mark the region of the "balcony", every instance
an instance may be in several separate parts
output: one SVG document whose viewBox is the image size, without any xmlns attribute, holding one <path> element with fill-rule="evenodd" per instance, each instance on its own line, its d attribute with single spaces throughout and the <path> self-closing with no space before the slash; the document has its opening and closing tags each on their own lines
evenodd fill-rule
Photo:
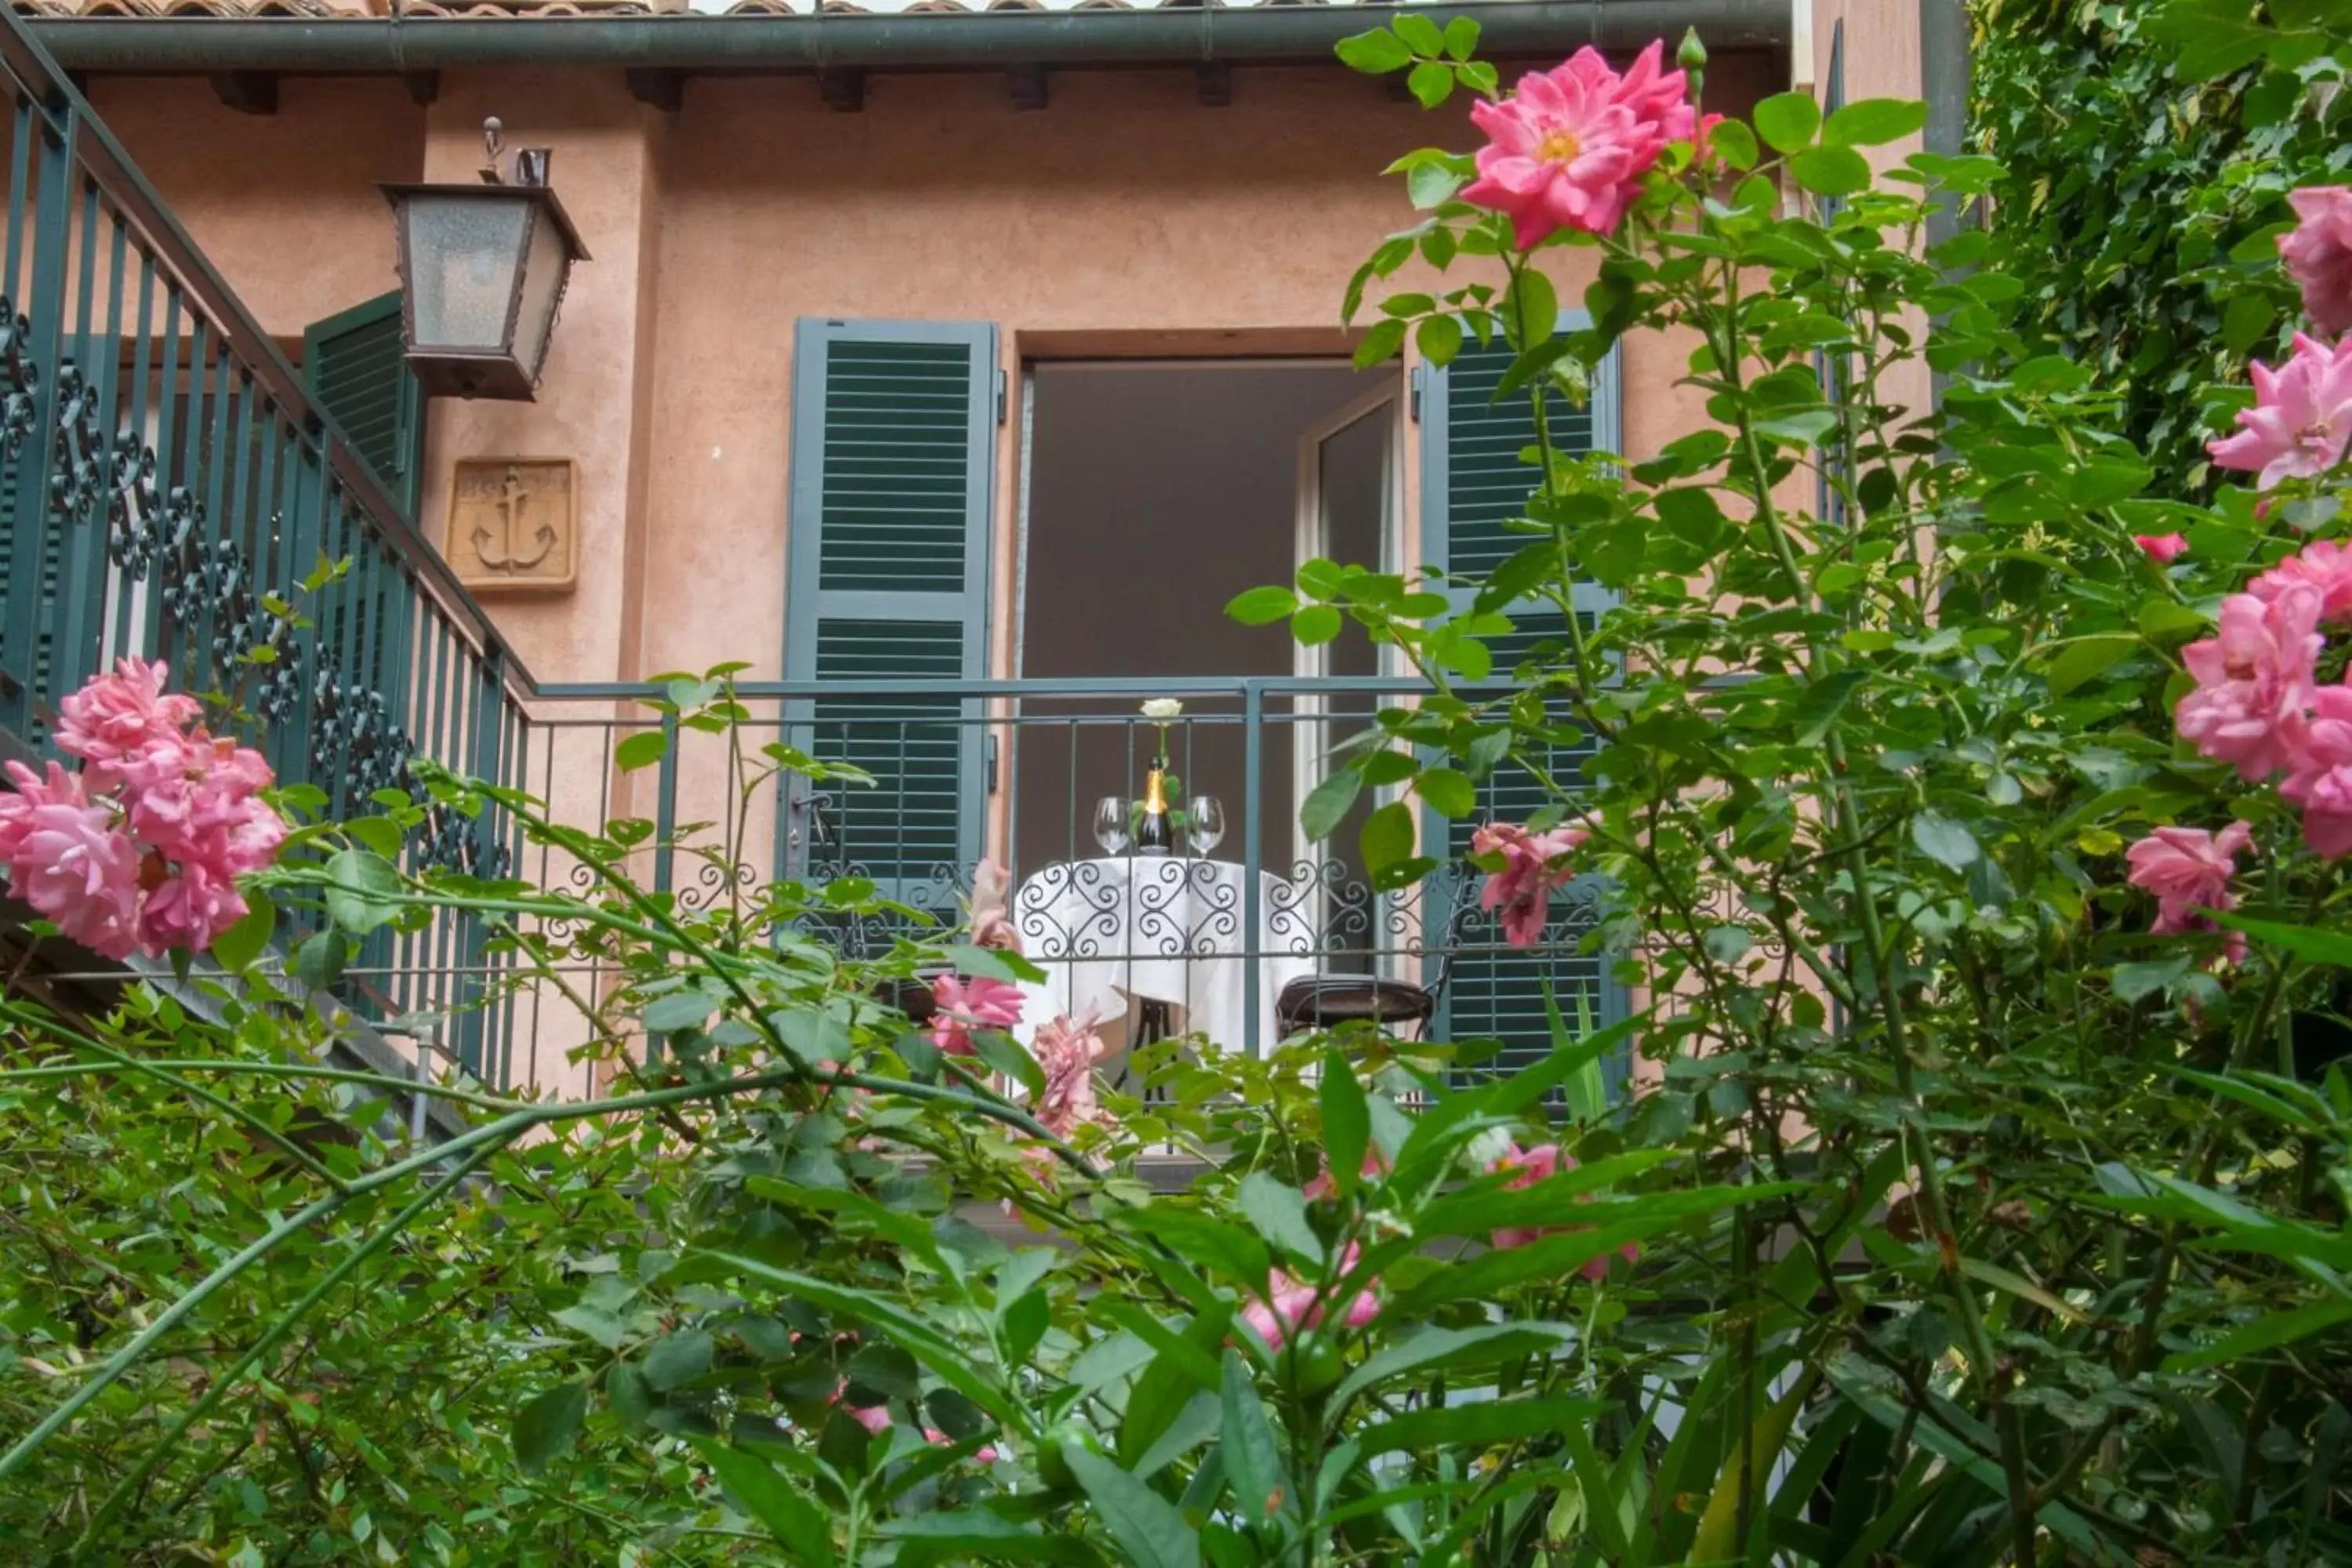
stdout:
<svg viewBox="0 0 2352 1568">
<path fill-rule="evenodd" d="M 1215 1048 L 1260 1051 L 1300 1016 L 1276 1004 L 1300 982 L 1360 992 L 1377 979 L 1429 992 L 1434 1032 L 1538 1052 L 1550 1040 L 1551 1014 L 1604 1022 L 1619 1010 L 1604 962 L 1577 940 L 1599 919 L 1593 889 L 1572 889 L 1549 943 L 1531 953 L 1505 947 L 1481 911 L 1464 853 L 1472 822 L 1526 814 L 1519 785 L 1499 773 L 1465 818 L 1422 814 L 1421 843 L 1441 868 L 1411 890 L 1375 890 L 1351 847 L 1372 798 L 1359 799 L 1327 841 L 1307 842 L 1297 817 L 1330 752 L 1417 689 L 1396 679 L 1278 678 L 756 683 L 737 687 L 745 740 L 857 764 L 872 787 L 745 788 L 727 743 L 648 707 L 667 686 L 541 684 L 426 543 L 351 434 L 335 424 L 49 58 L 12 26 L 0 44 L 14 112 L 0 307 L 0 740 L 19 756 L 43 752 L 58 699 L 126 653 L 167 661 L 183 689 L 203 692 L 326 815 L 366 815 L 385 798 L 425 803 L 420 760 L 537 795 L 566 825 L 642 819 L 650 885 L 696 909 L 773 878 L 865 878 L 909 912 L 829 933 L 853 945 L 886 942 L 898 926 L 953 921 L 983 854 L 1010 867 L 1026 946 L 1053 979 L 1048 999 L 1119 1013 L 1129 1042 L 1200 1031 Z M 454 917 L 420 931 L 376 936 L 334 984 L 357 1048 L 560 1093 L 595 1093 L 595 1075 L 566 1059 L 577 1031 L 475 921 Z M 1094 832 L 1099 800 L 1135 801 L 1153 737 L 1137 705 L 1157 696 L 1185 705 L 1165 738 L 1180 795 L 1215 795 L 1228 820 L 1215 845 L 1190 833 L 1167 860 L 1135 859 Z M 563 884 L 581 870 L 494 810 L 474 818 L 433 806 L 402 847 L 407 863 Z M 102 983 L 120 973 L 55 951 L 38 954 L 52 984 Z M 625 769 L 614 756 L 634 737 L 667 729 L 657 762 Z M 607 978 L 583 955 L 565 981 L 596 995 Z"/>
</svg>

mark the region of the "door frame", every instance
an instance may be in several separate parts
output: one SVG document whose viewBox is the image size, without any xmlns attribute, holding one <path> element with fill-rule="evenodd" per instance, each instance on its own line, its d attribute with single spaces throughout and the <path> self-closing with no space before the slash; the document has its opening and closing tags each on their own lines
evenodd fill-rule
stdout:
<svg viewBox="0 0 2352 1568">
<path fill-rule="evenodd" d="M 1320 458 L 1325 444 L 1387 409 L 1381 560 L 1371 564 L 1376 572 L 1400 571 L 1405 542 L 1404 437 L 1408 384 L 1401 374 L 1374 387 L 1300 434 L 1296 447 L 1297 501 L 1293 567 L 1329 553 Z M 1300 823 L 1300 811 L 1308 793 L 1320 782 L 1323 747 L 1317 742 L 1329 710 L 1322 696 L 1301 691 L 1292 699 L 1292 866 L 1315 866 L 1314 848 Z M 1293 642 L 1294 676 L 1304 681 L 1328 675 L 1330 643 L 1309 646 Z M 1317 931 L 1328 930 L 1330 889 L 1318 877 Z M 1395 673 L 1394 649 L 1383 644 L 1378 651 L 1381 676 Z"/>
</svg>

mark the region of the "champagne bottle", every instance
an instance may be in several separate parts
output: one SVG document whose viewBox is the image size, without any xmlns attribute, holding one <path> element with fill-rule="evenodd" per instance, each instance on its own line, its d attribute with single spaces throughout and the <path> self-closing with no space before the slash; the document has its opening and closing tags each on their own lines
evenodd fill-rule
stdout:
<svg viewBox="0 0 2352 1568">
<path fill-rule="evenodd" d="M 1172 853 L 1174 841 L 1171 816 L 1167 802 L 1163 770 L 1154 767 L 1147 775 L 1145 798 L 1135 837 L 1138 853 L 1148 855 L 1163 856 Z"/>
</svg>

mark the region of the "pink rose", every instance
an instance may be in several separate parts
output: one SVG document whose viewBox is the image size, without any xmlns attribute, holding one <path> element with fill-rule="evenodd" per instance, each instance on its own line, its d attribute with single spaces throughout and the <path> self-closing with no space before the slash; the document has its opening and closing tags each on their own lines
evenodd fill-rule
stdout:
<svg viewBox="0 0 2352 1568">
<path fill-rule="evenodd" d="M 1376 1142 L 1368 1142 L 1359 1173 L 1362 1182 L 1375 1183 L 1385 1177 L 1390 1168 L 1388 1159 Z M 1310 1201 L 1334 1200 L 1339 1195 L 1338 1184 L 1327 1162 L 1318 1174 L 1302 1191 L 1302 1195 Z"/>
<path fill-rule="evenodd" d="M 10 863 L 12 886 L 69 934 L 110 958 L 140 951 L 155 957 L 174 947 L 202 950 L 247 912 L 234 879 L 268 865 L 285 837 L 286 825 L 258 794 L 272 783 L 271 771 L 260 752 L 204 731 L 195 700 L 163 691 L 164 667 L 128 658 L 60 701 L 59 747 L 83 759 L 84 772 L 78 779 L 51 763 L 46 781 L 16 769 L 17 794 L 0 801 L 0 858 Z M 70 830 L 81 840 L 78 851 L 68 855 L 56 835 Z"/>
<path fill-rule="evenodd" d="M 1577 1163 L 1554 1142 L 1523 1150 L 1515 1144 L 1489 1170 L 1496 1173 L 1507 1171 L 1514 1173 L 1502 1184 L 1505 1191 L 1525 1190 L 1575 1166 Z M 1500 1251 L 1532 1244 L 1549 1235 L 1569 1234 L 1590 1226 L 1561 1226 L 1558 1227 L 1508 1227 L 1498 1229 L 1490 1236 L 1490 1245 Z M 1588 1259 L 1578 1270 L 1584 1279 L 1597 1281 L 1606 1277 L 1610 1262 L 1606 1255 Z M 1630 1263 L 1639 1258 L 1639 1244 L 1626 1242 L 1616 1250 Z"/>
<path fill-rule="evenodd" d="M 155 954 L 181 947 L 196 952 L 208 950 L 217 936 L 245 916 L 248 908 L 232 883 L 200 861 L 187 861 L 154 885 L 139 911 L 138 929 L 142 948 Z"/>
<path fill-rule="evenodd" d="M 80 779 L 50 762 L 44 778 L 12 762 L 7 770 L 16 791 L 0 795 L 0 848 L 5 850 L 10 889 L 69 939 L 109 959 L 121 961 L 138 949 L 139 849 L 114 825 L 110 809 L 87 801 Z"/>
<path fill-rule="evenodd" d="M 89 767 L 90 786 L 104 790 L 123 776 L 123 770 L 150 763 L 152 753 L 161 753 L 168 769 L 184 745 L 184 731 L 201 717 L 201 707 L 193 698 L 163 692 L 166 667 L 126 657 L 113 672 L 98 674 L 80 689 L 60 700 L 56 739 L 60 749 L 82 759 Z"/>
<path fill-rule="evenodd" d="M 1242 1319 L 1270 1349 L 1280 1349 L 1295 1332 L 1318 1328 L 1325 1320 L 1327 1304 L 1316 1288 L 1278 1268 L 1272 1270 L 1264 1295 L 1244 1306 Z M 1360 1290 L 1342 1314 L 1344 1326 L 1353 1329 L 1366 1326 L 1376 1318 L 1381 1308 L 1376 1291 Z M 1357 1267 L 1360 1250 L 1360 1244 L 1350 1243 L 1339 1258 L 1338 1274 L 1342 1279 Z"/>
<path fill-rule="evenodd" d="M 2302 806 L 2305 840 L 2321 857 L 2334 860 L 2352 852 L 2352 688 L 2337 685 L 2319 689 L 2315 696 L 2314 713 L 2304 732 L 2304 743 L 2280 794 Z"/>
<path fill-rule="evenodd" d="M 1475 830 L 1470 849 L 1475 856 L 1502 856 L 1504 868 L 1489 875 L 1482 893 L 1481 909 L 1498 912 L 1506 941 L 1514 947 L 1532 947 L 1540 942 L 1548 919 L 1549 892 L 1573 879 L 1573 868 L 1555 864 L 1585 842 L 1590 834 L 1580 826 L 1562 826 L 1537 836 L 1516 825 L 1488 824 Z"/>
<path fill-rule="evenodd" d="M 2251 581 L 2244 590 L 2265 602 L 2274 601 L 2289 588 L 2300 584 L 2312 587 L 2321 594 L 2321 622 L 2352 622 L 2352 548 L 2326 540 L 2310 543 L 2295 555 L 2289 556 Z"/>
<path fill-rule="evenodd" d="M 1670 142 L 1692 140 L 1696 128 L 1684 72 L 1661 69 L 1662 41 L 1653 41 L 1622 77 L 1612 70 L 1599 53 L 1588 46 L 1553 71 L 1528 73 L 1507 100 L 1474 103 L 1470 117 L 1491 140 L 1475 153 L 1477 178 L 1461 191 L 1462 200 L 1508 215 L 1519 248 L 1528 249 L 1564 226 L 1602 235 L 1617 229 L 1647 174 Z"/>
<path fill-rule="evenodd" d="M 2315 629 L 2323 602 L 2318 591 L 2305 584 L 2284 587 L 2268 602 L 2251 594 L 2232 595 L 2222 602 L 2218 636 L 2191 644 L 2182 651 L 2183 661 L 2200 684 L 2177 705 L 2178 731 L 2207 756 L 2235 764 L 2242 778 L 2253 783 L 2290 765 L 2298 748 L 2305 713 L 2314 697 L 2314 666 L 2322 640 Z"/>
<path fill-rule="evenodd" d="M 1095 1066 L 1108 1056 L 1109 1047 L 1099 1034 L 1097 1011 L 1090 1007 L 1075 1019 L 1062 1015 L 1037 1028 L 1032 1054 L 1045 1074 L 1045 1084 L 1034 1105 L 1034 1114 L 1055 1136 L 1066 1138 L 1080 1125 L 1106 1120 L 1095 1090 Z"/>
<path fill-rule="evenodd" d="M 2278 248 L 2287 269 L 2300 288 L 2304 310 L 2313 326 L 2322 333 L 2337 334 L 2352 329 L 2352 190 L 2341 185 L 2296 189 L 2287 198 L 2300 221 L 2293 231 L 2279 237 Z"/>
<path fill-rule="evenodd" d="M 977 862 L 971 909 L 970 933 L 971 943 L 985 950 L 1021 952 L 1021 940 L 1009 913 L 1010 874 L 1005 868 L 990 858 Z"/>
<path fill-rule="evenodd" d="M 2147 535 L 2134 535 L 2134 542 L 2152 561 L 2160 565 L 2169 564 L 2189 551 L 2189 543 L 2183 535 L 2177 532 L 2160 536 Z"/>
<path fill-rule="evenodd" d="M 2258 361 L 2250 367 L 2257 405 L 2236 415 L 2239 433 L 2208 443 L 2209 456 L 2221 468 L 2257 473 L 2257 487 L 2266 490 L 2291 478 L 2316 478 L 2340 463 L 2352 436 L 2352 339 L 2332 348 L 2299 332 L 2294 340 L 2294 354 L 2284 368 L 2274 371 Z"/>
<path fill-rule="evenodd" d="M 2131 868 L 2130 885 L 2156 894 L 2156 923 L 2147 929 L 2158 937 L 2221 930 L 2202 910 L 2236 910 L 2239 900 L 2230 889 L 2230 879 L 2238 873 L 2238 856 L 2253 839 L 2253 829 L 2237 821 L 2215 834 L 2200 827 L 2160 827 L 2123 853 Z M 2246 939 L 2242 933 L 2231 931 L 2226 947 L 2231 963 L 2245 958 Z"/>
<path fill-rule="evenodd" d="M 974 1027 L 1008 1028 L 1021 1021 L 1025 999 L 1018 985 L 984 977 L 967 979 L 951 974 L 941 974 L 931 984 L 936 1011 L 930 1033 L 936 1047 L 946 1054 L 971 1055 L 970 1030 Z"/>
</svg>

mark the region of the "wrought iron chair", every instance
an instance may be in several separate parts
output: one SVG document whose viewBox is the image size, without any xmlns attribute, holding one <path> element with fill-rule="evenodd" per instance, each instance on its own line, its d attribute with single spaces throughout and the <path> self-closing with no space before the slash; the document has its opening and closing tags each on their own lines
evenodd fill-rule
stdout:
<svg viewBox="0 0 2352 1568">
<path fill-rule="evenodd" d="M 1284 986 L 1276 1002 L 1276 1030 L 1280 1037 L 1355 1022 L 1369 1022 L 1391 1031 L 1412 1025 L 1418 1037 L 1426 1038 L 1442 1002 L 1462 942 L 1479 917 L 1480 879 L 1473 868 L 1465 867 L 1452 873 L 1454 884 L 1447 889 L 1445 917 L 1440 927 L 1423 926 L 1421 951 L 1426 954 L 1434 943 L 1440 956 L 1425 984 L 1373 974 L 1321 973 L 1295 979 Z M 1438 879 L 1435 875 L 1424 886 L 1424 903 Z"/>
</svg>

